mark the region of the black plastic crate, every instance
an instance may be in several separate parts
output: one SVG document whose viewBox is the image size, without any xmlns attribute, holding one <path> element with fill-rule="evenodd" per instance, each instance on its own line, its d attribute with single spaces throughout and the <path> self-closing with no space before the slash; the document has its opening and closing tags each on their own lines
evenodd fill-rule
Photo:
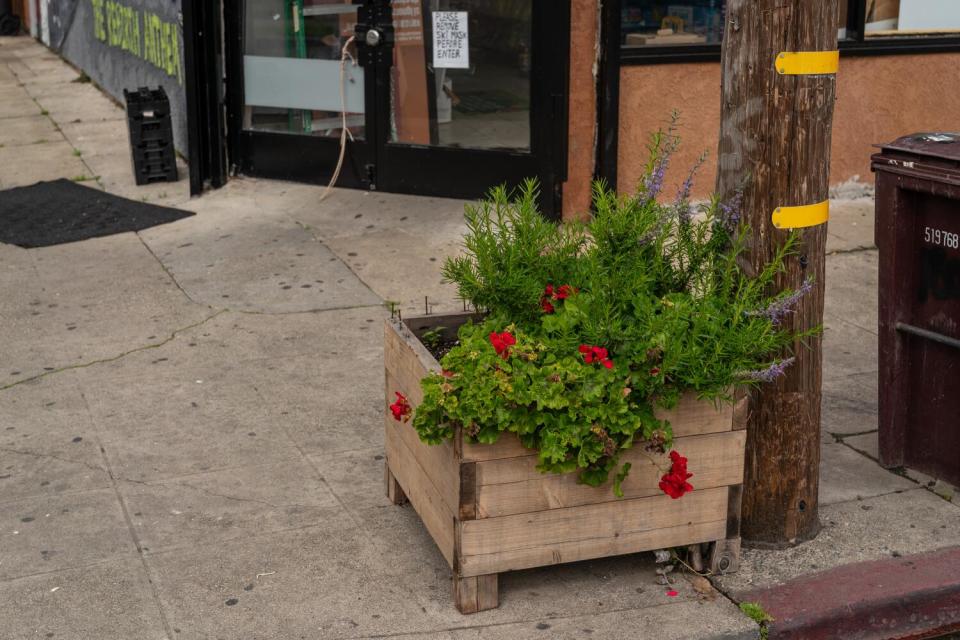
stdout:
<svg viewBox="0 0 960 640">
<path fill-rule="evenodd" d="M 161 181 L 176 181 L 178 177 L 174 147 L 169 98 L 162 87 L 151 89 L 142 87 L 135 91 L 124 90 L 134 173 L 136 183 L 140 185 Z"/>
</svg>

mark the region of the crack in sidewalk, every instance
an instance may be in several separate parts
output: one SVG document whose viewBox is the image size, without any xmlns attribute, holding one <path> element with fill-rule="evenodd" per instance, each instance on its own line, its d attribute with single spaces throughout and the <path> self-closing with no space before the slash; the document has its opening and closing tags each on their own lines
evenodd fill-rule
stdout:
<svg viewBox="0 0 960 640">
<path fill-rule="evenodd" d="M 384 307 L 384 302 L 368 304 L 348 305 L 292 311 L 264 311 L 241 309 L 230 307 L 216 307 L 193 298 L 181 284 L 163 261 L 150 246 L 138 231 L 135 235 L 144 247 L 156 261 L 169 279 L 189 302 L 201 306 L 245 315 L 266 316 L 280 316 L 321 313 L 329 311 L 340 311 L 358 309 Z M 380 298 L 358 275 L 354 273 L 360 282 L 376 297 Z M 325 244 L 311 233 L 311 238 L 330 250 Z M 300 223 L 295 220 L 293 221 L 302 227 Z M 336 255 L 331 249 L 331 254 Z"/>
<path fill-rule="evenodd" d="M 869 245 L 863 245 L 845 249 L 840 249 L 827 252 L 826 256 L 842 255 L 875 251 L 878 251 L 878 247 Z"/>
<path fill-rule="evenodd" d="M 373 289 L 361 275 L 353 267 L 350 263 L 345 260 L 335 251 L 331 248 L 319 234 L 312 225 L 301 221 L 291 215 L 285 214 L 289 219 L 309 235 L 313 241 L 321 245 L 340 261 L 374 297 L 382 301 L 380 304 L 385 304 L 385 299 L 377 293 Z"/>
<path fill-rule="evenodd" d="M 196 300 L 188 293 L 161 259 L 154 251 L 138 231 L 135 235 L 146 250 L 154 259 L 173 284 L 190 303 L 211 308 L 217 308 Z M 224 307 L 220 310 L 226 310 Z"/>
<path fill-rule="evenodd" d="M 19 449 L 4 447 L 0 447 L 0 452 L 10 453 L 38 458 L 46 458 L 72 464 L 77 464 L 85 467 L 91 470 L 103 472 L 108 471 L 104 468 L 81 460 L 72 459 L 51 454 Z"/>
<path fill-rule="evenodd" d="M 165 339 L 160 342 L 130 349 L 117 355 L 74 365 L 70 365 L 49 371 L 45 371 L 41 373 L 0 387 L 0 392 L 56 374 L 72 370 L 86 368 L 98 365 L 117 361 L 130 355 L 144 351 L 161 347 L 171 342 L 180 334 L 203 325 L 224 313 L 229 311 L 225 309 L 220 309 L 211 315 L 195 323 L 176 329 Z"/>
</svg>

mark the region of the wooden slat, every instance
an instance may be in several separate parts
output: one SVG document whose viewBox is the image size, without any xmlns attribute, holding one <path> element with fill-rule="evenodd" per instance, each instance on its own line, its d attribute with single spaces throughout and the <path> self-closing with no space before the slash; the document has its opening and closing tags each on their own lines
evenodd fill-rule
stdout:
<svg viewBox="0 0 960 640">
<path fill-rule="evenodd" d="M 733 405 L 726 403 L 716 405 L 710 400 L 698 400 L 694 394 L 685 394 L 679 401 L 676 407 L 670 410 L 657 409 L 656 414 L 658 419 L 670 421 L 675 438 L 696 435 L 729 431 L 732 429 L 733 411 Z"/>
<path fill-rule="evenodd" d="M 454 576 L 454 600 L 459 611 L 465 615 L 495 608 L 499 605 L 498 592 L 498 574 L 467 577 Z"/>
<path fill-rule="evenodd" d="M 457 513 L 460 507 L 459 492 L 460 469 L 454 453 L 454 447 L 452 441 L 446 441 L 438 445 L 428 445 L 420 441 L 418 434 L 409 422 L 403 423 L 396 421 L 390 412 L 385 411 L 385 429 L 387 439 L 394 438 L 403 442 L 421 468 L 425 470 L 430 480 L 452 513 Z M 409 397 L 408 389 L 396 379 L 388 369 L 386 376 L 386 392 L 388 401 L 392 402 L 395 397 L 393 391 L 400 391 Z M 396 467 L 390 466 L 396 476 Z"/>
<path fill-rule="evenodd" d="M 455 525 L 454 515 L 414 455 L 402 440 L 395 436 L 395 432 L 388 429 L 386 441 L 386 457 L 390 470 L 402 488 L 407 498 L 414 508 L 452 569 L 454 561 L 454 547 Z"/>
<path fill-rule="evenodd" d="M 733 430 L 743 430 L 747 428 L 750 412 L 750 390 L 741 388 L 735 392 L 733 410 Z"/>
<path fill-rule="evenodd" d="M 680 499 L 675 500 L 665 495 L 646 497 L 500 517 L 462 522 L 460 553 L 465 557 L 503 551 L 531 549 L 569 542 L 586 542 L 609 538 L 616 538 L 628 534 L 703 522 L 723 521 L 724 525 L 720 537 L 724 537 L 726 530 L 728 487 L 692 492 Z"/>
<path fill-rule="evenodd" d="M 542 473 L 536 469 L 537 460 L 536 455 L 487 461 L 476 463 L 477 497 L 477 518 L 487 518 L 619 500 L 613 494 L 611 483 L 598 488 L 577 483 L 577 473 L 559 474 Z M 743 477 L 745 431 L 730 432 L 687 437 L 675 441 L 675 448 L 689 459 L 689 469 L 695 475 L 691 480 L 697 491 L 740 484 Z M 625 498 L 663 495 L 658 485 L 663 473 L 642 450 L 634 449 L 626 452 L 621 461 L 631 463 L 632 467 L 622 487 Z M 670 466 L 668 456 L 655 456 L 664 470 Z"/>
<path fill-rule="evenodd" d="M 699 401 L 692 393 L 682 397 L 675 408 L 671 410 L 657 410 L 656 414 L 659 419 L 669 420 L 673 429 L 674 438 L 730 431 L 733 426 L 733 406 L 729 404 L 714 405 L 712 401 Z M 463 443 L 463 460 L 480 461 L 526 456 L 531 454 L 531 450 L 524 448 L 517 437 L 510 433 L 502 433 L 497 442 L 491 445 L 471 443 Z"/>
<path fill-rule="evenodd" d="M 690 493 L 677 501 L 665 496 L 643 498 L 543 512 L 461 522 L 459 568 L 462 576 L 479 575 L 637 552 L 673 546 L 681 546 L 723 539 L 726 533 L 727 487 Z"/>
<path fill-rule="evenodd" d="M 513 433 L 501 433 L 496 443 L 490 444 L 484 444 L 464 442 L 462 446 L 463 451 L 462 455 L 463 461 L 482 461 L 525 456 L 536 452 L 522 446 L 518 438 Z"/>
<path fill-rule="evenodd" d="M 459 478 L 459 509 L 458 518 L 461 520 L 471 520 L 477 518 L 477 492 L 476 463 L 464 463 L 459 466 L 460 477 Z"/>
<path fill-rule="evenodd" d="M 399 388 L 387 391 L 392 397 L 393 391 L 399 390 L 406 395 L 410 403 L 415 407 L 422 401 L 421 379 L 431 372 L 440 372 L 440 366 L 432 356 L 404 325 L 394 320 L 387 320 L 385 324 L 384 339 L 384 359 L 386 371 L 393 376 L 395 383 Z"/>
<path fill-rule="evenodd" d="M 545 547 L 509 551 L 461 558 L 460 570 L 462 575 L 482 575 L 492 571 L 503 572 L 526 569 L 612 556 L 636 553 L 672 547 L 680 547 L 723 539 L 724 520 L 690 524 L 622 535 L 617 538 L 604 538 L 593 541 L 561 543 Z"/>
<path fill-rule="evenodd" d="M 729 486 L 728 503 L 727 530 L 726 536 L 728 539 L 740 537 L 741 519 L 741 509 L 743 488 L 743 484 L 738 484 Z"/>
</svg>

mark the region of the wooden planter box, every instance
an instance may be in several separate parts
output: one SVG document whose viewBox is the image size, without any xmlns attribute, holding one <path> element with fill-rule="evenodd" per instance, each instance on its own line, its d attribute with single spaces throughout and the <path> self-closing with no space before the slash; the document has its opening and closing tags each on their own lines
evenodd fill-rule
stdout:
<svg viewBox="0 0 960 640">
<path fill-rule="evenodd" d="M 434 447 L 421 442 L 411 424 L 398 422 L 385 411 L 386 492 L 395 505 L 410 501 L 453 571 L 455 605 L 466 614 L 498 606 L 497 575 L 501 572 L 665 548 L 711 543 L 708 566 L 715 572 L 735 571 L 739 560 L 739 514 L 744 462 L 745 431 L 734 428 L 734 408 L 685 398 L 667 416 L 674 430 L 676 449 L 688 458 L 694 491 L 675 501 L 657 487 L 662 474 L 640 451 L 626 451 L 621 461 L 633 463 L 623 487 L 624 498 L 615 498 L 610 485 L 595 488 L 577 483 L 577 473 L 561 475 L 539 473 L 536 452 L 523 447 L 513 434 L 503 434 L 495 445 L 471 444 L 458 432 L 453 440 Z M 440 372 L 440 365 L 419 340 L 423 332 L 440 326 L 449 337 L 470 317 L 469 313 L 387 321 L 385 329 L 386 403 L 393 403 L 395 390 L 404 394 L 414 408 L 423 399 L 419 381 L 430 372 Z"/>
</svg>

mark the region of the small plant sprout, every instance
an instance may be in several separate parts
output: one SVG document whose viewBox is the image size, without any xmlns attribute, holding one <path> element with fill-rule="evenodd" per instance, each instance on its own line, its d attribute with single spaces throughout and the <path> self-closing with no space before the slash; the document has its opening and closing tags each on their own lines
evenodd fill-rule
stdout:
<svg viewBox="0 0 960 640">
<path fill-rule="evenodd" d="M 443 342 L 443 333 L 446 327 L 438 326 L 423 333 L 420 340 L 431 349 L 435 349 Z"/>
</svg>

